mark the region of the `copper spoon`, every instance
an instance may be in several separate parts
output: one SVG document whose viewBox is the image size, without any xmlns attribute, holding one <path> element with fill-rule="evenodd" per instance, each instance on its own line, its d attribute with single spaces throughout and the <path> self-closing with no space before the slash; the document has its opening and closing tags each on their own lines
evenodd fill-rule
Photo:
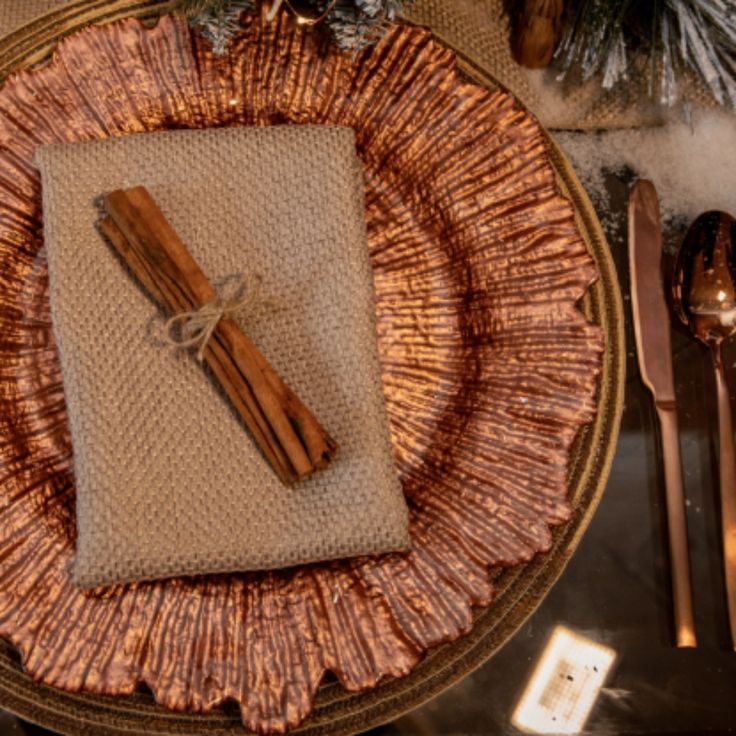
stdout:
<svg viewBox="0 0 736 736">
<path fill-rule="evenodd" d="M 679 317 L 695 336 L 710 349 L 715 369 L 719 425 L 719 453 L 721 510 L 725 580 L 732 647 L 736 648 L 736 469 L 730 401 L 721 351 L 723 342 L 736 332 L 736 266 L 734 250 L 736 243 L 736 220 L 725 212 L 711 211 L 699 216 L 689 228 L 677 256 L 673 286 L 674 307 Z"/>
</svg>

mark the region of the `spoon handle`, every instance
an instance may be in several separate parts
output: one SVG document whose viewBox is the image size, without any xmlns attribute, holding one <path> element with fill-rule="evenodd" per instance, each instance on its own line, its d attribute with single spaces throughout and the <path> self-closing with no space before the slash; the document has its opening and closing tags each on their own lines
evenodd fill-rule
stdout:
<svg viewBox="0 0 736 736">
<path fill-rule="evenodd" d="M 732 646 L 736 649 L 736 459 L 734 451 L 733 432 L 730 398 L 720 351 L 720 345 L 716 345 L 712 351 L 716 378 L 719 427 L 719 453 L 721 509 L 724 569 L 729 621 Z"/>
<path fill-rule="evenodd" d="M 691 587 L 687 529 L 682 474 L 682 467 L 676 406 L 657 404 L 657 412 L 661 429 L 664 471 L 665 477 L 667 518 L 676 636 L 677 647 L 696 647 L 696 639 Z"/>
</svg>

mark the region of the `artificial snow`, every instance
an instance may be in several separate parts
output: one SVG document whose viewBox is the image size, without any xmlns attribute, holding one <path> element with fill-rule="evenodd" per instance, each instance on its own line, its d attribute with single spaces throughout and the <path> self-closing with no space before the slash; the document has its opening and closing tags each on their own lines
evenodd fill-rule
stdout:
<svg viewBox="0 0 736 736">
<path fill-rule="evenodd" d="M 596 133 L 559 132 L 554 134 L 595 203 L 605 202 L 605 172 L 622 173 L 628 167 L 640 177 L 651 179 L 657 187 L 664 218 L 685 217 L 692 219 L 705 210 L 719 209 L 736 215 L 736 115 L 723 110 L 699 110 L 694 112 L 691 125 L 682 120 L 673 120 L 660 127 L 620 130 Z"/>
</svg>

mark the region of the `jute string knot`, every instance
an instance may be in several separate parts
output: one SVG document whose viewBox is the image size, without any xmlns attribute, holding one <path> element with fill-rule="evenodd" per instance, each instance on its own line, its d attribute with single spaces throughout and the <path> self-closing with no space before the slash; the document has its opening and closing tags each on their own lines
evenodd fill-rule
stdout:
<svg viewBox="0 0 736 736">
<path fill-rule="evenodd" d="M 187 348 L 198 346 L 196 357 L 199 362 L 203 362 L 205 350 L 221 319 L 231 317 L 254 307 L 271 303 L 262 297 L 260 276 L 251 274 L 239 276 L 232 287 L 228 288 L 229 296 L 223 288 L 216 297 L 199 308 L 174 315 L 165 324 L 164 333 L 167 344 L 177 348 Z"/>
</svg>

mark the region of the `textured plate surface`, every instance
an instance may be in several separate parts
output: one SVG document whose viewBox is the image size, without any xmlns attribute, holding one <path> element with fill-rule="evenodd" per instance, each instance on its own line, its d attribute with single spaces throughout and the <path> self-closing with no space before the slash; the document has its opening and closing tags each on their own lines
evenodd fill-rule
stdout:
<svg viewBox="0 0 736 736">
<path fill-rule="evenodd" d="M 544 137 L 535 121 L 506 93 L 466 83 L 456 73 L 454 56 L 419 28 L 396 28 L 374 48 L 354 57 L 320 45 L 282 16 L 270 26 L 251 14 L 229 55 L 218 60 L 183 23 L 165 17 L 151 30 L 132 20 L 82 31 L 63 41 L 50 67 L 14 74 L 0 93 L 0 419 L 3 437 L 0 506 L 0 634 L 18 648 L 32 677 L 66 690 L 128 695 L 144 682 L 165 707 L 206 712 L 229 698 L 239 703 L 245 723 L 253 729 L 280 731 L 305 719 L 326 670 L 351 692 L 409 673 L 429 649 L 471 631 L 475 606 L 491 605 L 498 568 L 520 567 L 554 543 L 550 528 L 571 518 L 569 477 L 574 437 L 594 416 L 604 334 L 576 308 L 597 272 L 576 226 L 574 208 L 559 192 Z M 376 283 L 380 354 L 397 463 L 411 509 L 414 550 L 409 554 L 312 566 L 284 572 L 184 580 L 82 593 L 72 587 L 67 569 L 75 547 L 72 461 L 58 361 L 49 319 L 38 176 L 30 161 L 37 145 L 177 127 L 283 123 L 336 123 L 354 126 L 365 167 L 369 238 Z"/>
</svg>

